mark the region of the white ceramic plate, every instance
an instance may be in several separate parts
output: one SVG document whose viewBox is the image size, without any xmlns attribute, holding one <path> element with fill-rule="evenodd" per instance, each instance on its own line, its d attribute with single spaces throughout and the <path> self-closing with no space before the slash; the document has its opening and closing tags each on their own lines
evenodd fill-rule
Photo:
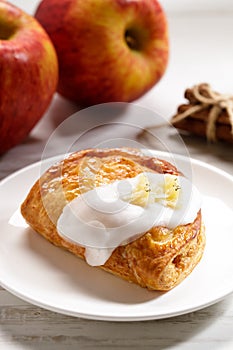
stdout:
<svg viewBox="0 0 233 350">
<path fill-rule="evenodd" d="M 203 195 L 203 205 L 202 209 L 206 227 L 207 243 L 203 259 L 188 278 L 177 287 L 168 292 L 164 293 L 150 291 L 129 283 L 97 268 L 89 267 L 84 261 L 61 249 L 54 246 L 27 227 L 17 210 L 34 182 L 40 175 L 41 164 L 37 163 L 25 168 L 2 181 L 0 188 L 0 212 L 0 284 L 12 293 L 19 297 L 36 305 L 64 314 L 93 319 L 123 321 L 158 319 L 174 316 L 194 311 L 210 305 L 220 300 L 233 291 L 233 261 L 232 257 L 233 237 L 233 203 L 232 198 L 233 178 L 224 172 L 201 162 L 180 156 L 173 156 L 180 169 L 184 171 L 192 169 L 192 179 Z M 61 157 L 43 161 L 43 167 L 48 167 Z M 161 158 L 170 159 L 170 155 L 160 152 L 153 152 Z"/>
</svg>

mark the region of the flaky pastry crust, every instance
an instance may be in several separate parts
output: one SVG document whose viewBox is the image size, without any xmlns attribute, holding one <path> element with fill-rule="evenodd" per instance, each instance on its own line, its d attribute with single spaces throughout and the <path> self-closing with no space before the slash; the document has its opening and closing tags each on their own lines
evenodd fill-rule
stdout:
<svg viewBox="0 0 233 350">
<path fill-rule="evenodd" d="M 56 223 L 65 205 L 80 194 L 93 188 L 118 180 L 134 177 L 143 171 L 179 175 L 179 171 L 169 163 L 151 156 L 147 156 L 138 150 L 123 148 L 116 149 L 92 149 L 80 151 L 73 153 L 63 160 L 49 168 L 34 185 L 27 196 L 21 207 L 21 212 L 26 221 L 33 229 L 55 245 L 63 248 L 84 259 L 85 248 L 64 239 L 57 233 Z M 117 247 L 105 264 L 101 268 L 126 280 L 135 283 L 152 290 L 166 291 L 172 289 L 188 276 L 201 259 L 205 245 L 205 236 L 200 209 L 194 222 L 186 225 L 181 225 L 172 230 L 161 226 L 152 228 L 133 242 Z"/>
</svg>

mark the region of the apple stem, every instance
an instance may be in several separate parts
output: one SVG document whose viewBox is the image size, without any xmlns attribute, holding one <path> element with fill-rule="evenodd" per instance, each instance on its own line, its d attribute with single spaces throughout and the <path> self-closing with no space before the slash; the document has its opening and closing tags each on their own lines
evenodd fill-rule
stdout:
<svg viewBox="0 0 233 350">
<path fill-rule="evenodd" d="M 129 29 L 130 30 L 126 30 L 125 35 L 125 40 L 129 48 L 133 50 L 139 50 L 139 43 L 134 32 L 133 31 Z"/>
<path fill-rule="evenodd" d="M 15 32 L 16 29 L 14 25 L 12 25 L 9 23 L 0 22 L 0 40 L 9 40 Z"/>
</svg>

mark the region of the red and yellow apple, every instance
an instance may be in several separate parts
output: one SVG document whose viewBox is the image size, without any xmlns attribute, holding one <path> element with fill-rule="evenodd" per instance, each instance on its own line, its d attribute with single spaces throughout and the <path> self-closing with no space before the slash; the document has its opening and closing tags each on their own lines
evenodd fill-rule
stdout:
<svg viewBox="0 0 233 350">
<path fill-rule="evenodd" d="M 50 103 L 57 86 L 58 78 L 58 63 L 55 49 L 50 39 L 45 31 L 35 18 L 25 13 L 20 9 L 5 1 L 0 1 L 0 153 L 4 152 L 22 141 L 42 116 L 46 110 Z"/>
<path fill-rule="evenodd" d="M 168 36 L 166 16 L 157 0 L 42 0 L 36 11 L 35 16 L 48 33 L 55 47 L 59 62 L 59 75 L 58 92 L 67 98 L 76 102 L 82 106 L 87 106 L 100 103 L 118 101 L 128 102 L 137 99 L 154 86 L 164 74 L 168 59 Z"/>
</svg>

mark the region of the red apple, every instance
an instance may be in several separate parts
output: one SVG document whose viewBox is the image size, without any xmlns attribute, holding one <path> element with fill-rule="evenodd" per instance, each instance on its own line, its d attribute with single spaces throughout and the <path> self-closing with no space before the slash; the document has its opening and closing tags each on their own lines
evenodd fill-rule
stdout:
<svg viewBox="0 0 233 350">
<path fill-rule="evenodd" d="M 35 16 L 48 33 L 56 49 L 59 62 L 59 76 L 58 93 L 84 106 L 107 102 L 120 101 L 127 102 L 137 99 L 157 83 L 164 73 L 168 59 L 168 38 L 166 17 L 157 0 L 43 0 L 39 5 L 36 11 Z"/>
<path fill-rule="evenodd" d="M 5 1 L 0 1 L 0 154 L 22 141 L 42 116 L 47 108 L 57 87 L 58 77 L 58 65 L 56 52 L 50 39 L 45 31 L 41 26 L 36 19 L 9 3 Z"/>
</svg>

